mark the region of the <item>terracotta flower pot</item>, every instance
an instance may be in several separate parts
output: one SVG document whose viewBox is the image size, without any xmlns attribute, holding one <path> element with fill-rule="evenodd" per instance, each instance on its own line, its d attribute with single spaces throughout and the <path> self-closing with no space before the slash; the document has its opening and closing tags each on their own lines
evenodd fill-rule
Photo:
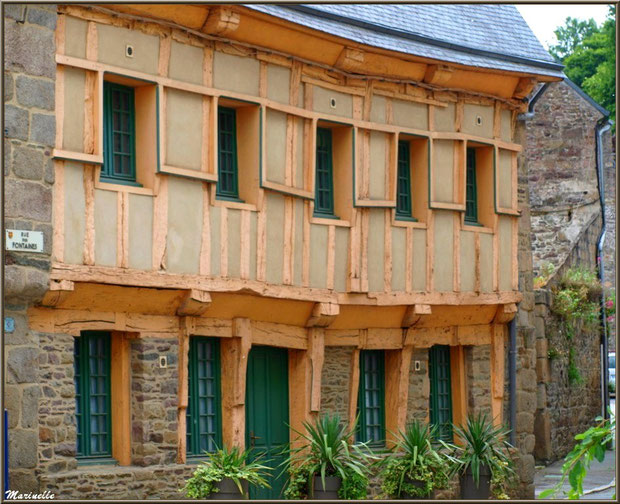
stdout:
<svg viewBox="0 0 620 504">
<path fill-rule="evenodd" d="M 338 491 L 342 484 L 342 479 L 337 476 L 325 476 L 325 487 L 323 484 L 321 477 L 315 475 L 313 479 L 313 487 L 312 498 L 318 500 L 339 500 Z"/>
<path fill-rule="evenodd" d="M 243 500 L 248 499 L 248 482 L 244 480 L 241 481 L 241 485 L 243 489 L 243 493 L 239 493 L 239 488 L 233 480 L 229 478 L 224 478 L 223 480 L 216 483 L 215 485 L 218 490 L 219 491 L 211 493 L 208 498 L 212 500 Z"/>
<path fill-rule="evenodd" d="M 461 489 L 461 499 L 474 500 L 488 500 L 490 493 L 491 472 L 489 467 L 485 465 L 481 465 L 480 468 L 478 485 L 475 483 L 471 469 L 469 466 L 460 479 Z"/>
</svg>

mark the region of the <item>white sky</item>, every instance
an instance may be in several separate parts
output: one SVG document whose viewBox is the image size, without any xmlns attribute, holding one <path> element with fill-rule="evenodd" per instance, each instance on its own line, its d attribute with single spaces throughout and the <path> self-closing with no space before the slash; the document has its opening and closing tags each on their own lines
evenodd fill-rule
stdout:
<svg viewBox="0 0 620 504">
<path fill-rule="evenodd" d="M 608 4 L 568 4 L 557 3 L 553 4 L 542 4 L 516 5 L 521 14 L 541 43 L 547 48 L 551 45 L 556 43 L 556 39 L 554 31 L 558 26 L 563 26 L 566 18 L 571 17 L 586 20 L 592 18 L 596 21 L 599 26 L 605 20 L 608 10 Z"/>
</svg>

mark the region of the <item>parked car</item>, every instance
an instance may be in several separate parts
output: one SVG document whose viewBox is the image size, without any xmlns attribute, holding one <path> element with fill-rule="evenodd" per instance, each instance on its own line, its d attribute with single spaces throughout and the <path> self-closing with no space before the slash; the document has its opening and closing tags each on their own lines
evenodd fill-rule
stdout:
<svg viewBox="0 0 620 504">
<path fill-rule="evenodd" d="M 608 355 L 608 377 L 610 396 L 615 398 L 616 382 L 615 384 L 616 368 L 616 356 L 615 352 L 610 352 Z"/>
</svg>

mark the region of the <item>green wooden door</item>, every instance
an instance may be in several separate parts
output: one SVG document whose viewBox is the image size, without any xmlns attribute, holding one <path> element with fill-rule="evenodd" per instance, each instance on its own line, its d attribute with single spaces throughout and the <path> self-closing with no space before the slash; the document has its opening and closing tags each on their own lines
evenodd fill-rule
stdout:
<svg viewBox="0 0 620 504">
<path fill-rule="evenodd" d="M 251 348 L 248 363 L 246 389 L 246 446 L 253 448 L 254 457 L 263 455 L 262 463 L 274 468 L 270 479 L 271 489 L 250 489 L 250 497 L 254 499 L 283 499 L 283 486 L 286 481 L 286 475 L 278 476 L 283 470 L 279 466 L 286 457 L 280 453 L 289 440 L 289 430 L 287 426 L 289 422 L 288 389 L 288 354 L 286 349 L 262 346 Z"/>
</svg>

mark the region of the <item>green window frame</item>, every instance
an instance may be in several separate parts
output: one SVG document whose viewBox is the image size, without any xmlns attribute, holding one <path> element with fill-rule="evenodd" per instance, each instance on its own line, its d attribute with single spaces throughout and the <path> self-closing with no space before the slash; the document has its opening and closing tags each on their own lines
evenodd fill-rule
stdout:
<svg viewBox="0 0 620 504">
<path fill-rule="evenodd" d="M 316 135 L 316 159 L 315 182 L 315 198 L 314 215 L 321 217 L 334 217 L 334 200 L 333 167 L 332 132 L 329 128 L 317 128 Z"/>
<path fill-rule="evenodd" d="M 77 426 L 76 457 L 86 459 L 110 458 L 112 437 L 111 426 L 111 410 L 110 371 L 111 367 L 110 352 L 110 332 L 89 331 L 81 333 L 80 337 L 74 338 L 74 381 L 76 393 L 76 416 Z"/>
<path fill-rule="evenodd" d="M 360 442 L 367 442 L 376 446 L 385 445 L 385 355 L 383 350 L 361 350 L 360 355 L 360 377 L 358 397 L 358 409 L 359 423 L 357 431 L 357 437 Z"/>
<path fill-rule="evenodd" d="M 476 168 L 476 150 L 473 148 L 467 148 L 466 171 L 466 196 L 465 223 L 478 225 L 478 212 L 477 191 Z"/>
<path fill-rule="evenodd" d="M 136 143 L 135 120 L 135 93 L 133 88 L 106 81 L 104 85 L 103 110 L 104 162 L 101 172 L 101 180 L 114 183 L 120 183 L 130 185 L 141 185 L 136 183 Z"/>
<path fill-rule="evenodd" d="M 410 142 L 400 140 L 398 144 L 397 177 L 397 189 L 396 212 L 396 217 L 406 220 L 415 220 L 412 215 L 412 190 L 411 185 Z"/>
<path fill-rule="evenodd" d="M 437 434 L 438 438 L 448 442 L 453 441 L 452 420 L 452 406 L 451 383 L 450 360 L 450 347 L 446 345 L 435 345 L 429 349 L 430 409 L 430 424 L 437 426 Z"/>
<path fill-rule="evenodd" d="M 188 405 L 186 411 L 187 438 L 186 445 L 186 452 L 188 456 L 199 456 L 207 452 L 213 452 L 222 447 L 220 371 L 220 347 L 218 338 L 206 337 L 191 337 L 188 360 Z"/>
<path fill-rule="evenodd" d="M 236 122 L 236 110 L 233 108 L 219 106 L 218 109 L 218 181 L 216 185 L 216 197 L 223 199 L 239 200 L 238 181 L 238 164 L 237 145 Z"/>
</svg>

